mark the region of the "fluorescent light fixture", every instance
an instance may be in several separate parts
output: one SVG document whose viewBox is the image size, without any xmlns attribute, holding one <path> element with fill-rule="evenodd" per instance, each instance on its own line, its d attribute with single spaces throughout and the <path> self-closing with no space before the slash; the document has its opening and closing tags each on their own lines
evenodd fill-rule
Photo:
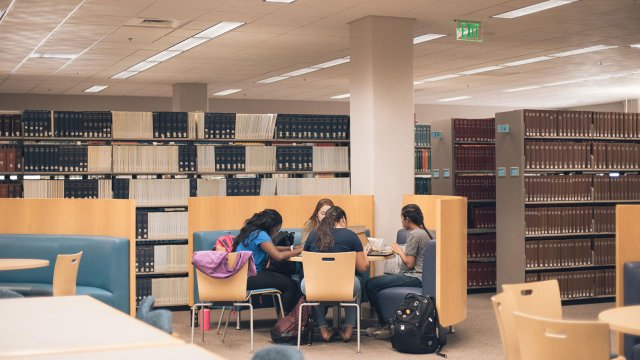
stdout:
<svg viewBox="0 0 640 360">
<path fill-rule="evenodd" d="M 500 18 L 511 19 L 550 9 L 555 7 L 564 5 L 572 3 L 578 0 L 549 0 L 532 5 L 508 12 L 492 16 L 495 18 Z"/>
<path fill-rule="evenodd" d="M 447 102 L 454 101 L 463 100 L 471 98 L 471 96 L 461 96 L 457 97 L 448 98 L 437 100 L 439 102 Z"/>
<path fill-rule="evenodd" d="M 113 79 L 126 79 L 134 75 L 138 74 L 138 72 L 136 71 L 130 71 L 126 70 L 128 71 L 123 71 L 111 77 Z"/>
<path fill-rule="evenodd" d="M 475 69 L 462 72 L 461 72 L 457 74 L 465 75 L 469 75 L 486 72 L 497 70 L 503 68 L 503 66 L 501 65 L 495 65 L 497 66 L 482 67 L 484 68 Z"/>
<path fill-rule="evenodd" d="M 454 78 L 461 76 L 460 74 L 450 74 L 446 75 L 438 76 L 421 80 L 417 81 L 420 83 L 428 82 L 432 82 L 449 79 Z"/>
<path fill-rule="evenodd" d="M 414 36 L 413 43 L 414 45 L 417 44 L 447 36 L 444 34 L 430 34 L 432 33 L 423 35 L 415 37 Z"/>
<path fill-rule="evenodd" d="M 350 96 L 350 95 L 348 92 L 347 94 L 343 94 L 330 97 L 332 98 L 330 99 L 340 99 L 349 98 Z"/>
<path fill-rule="evenodd" d="M 266 2 L 284 3 L 291 3 L 295 1 L 296 0 L 263 0 Z"/>
<path fill-rule="evenodd" d="M 154 62 L 160 62 L 165 61 L 175 56 L 176 56 L 183 52 L 181 51 L 165 50 L 145 60 L 145 61 Z"/>
<path fill-rule="evenodd" d="M 549 56 L 556 57 L 565 57 L 575 55 L 604 50 L 615 48 L 617 48 L 617 46 L 595 45 L 597 46 L 594 46 L 563 52 L 551 55 Z"/>
<path fill-rule="evenodd" d="M 320 70 L 320 68 L 308 67 L 309 68 L 305 68 L 297 70 L 287 73 L 283 74 L 282 77 L 292 77 L 301 75 Z"/>
<path fill-rule="evenodd" d="M 341 58 L 312 66 L 314 68 L 318 68 L 322 69 L 339 65 L 350 61 L 350 56 L 346 56 L 346 57 Z"/>
<path fill-rule="evenodd" d="M 516 92 L 529 90 L 541 88 L 541 86 L 537 85 L 533 86 L 529 86 L 525 87 L 515 88 L 504 90 L 502 91 L 505 92 Z"/>
<path fill-rule="evenodd" d="M 221 22 L 193 36 L 195 38 L 203 38 L 212 39 L 232 30 L 245 24 L 242 22 Z"/>
<path fill-rule="evenodd" d="M 282 76 L 275 76 L 270 78 L 258 81 L 255 83 L 267 84 L 283 80 L 287 79 L 290 77 Z"/>
<path fill-rule="evenodd" d="M 572 79 L 574 80 L 569 80 L 551 83 L 541 85 L 543 86 L 546 87 L 558 86 L 576 83 L 583 81 L 583 79 Z"/>
<path fill-rule="evenodd" d="M 210 40 L 211 39 L 205 38 L 199 38 L 191 37 L 167 49 L 167 50 L 172 51 L 186 51 L 191 49 L 201 44 Z"/>
<path fill-rule="evenodd" d="M 89 93 L 96 93 L 101 91 L 107 88 L 109 86 L 103 85 L 96 85 L 84 90 L 84 92 Z"/>
<path fill-rule="evenodd" d="M 46 53 L 33 53 L 28 56 L 31 58 L 46 58 L 65 59 L 72 59 L 76 58 L 79 54 L 66 54 Z"/>
<path fill-rule="evenodd" d="M 548 60 L 552 59 L 552 57 L 544 56 L 540 56 L 542 57 L 538 57 L 517 61 L 511 62 L 503 64 L 503 66 L 510 67 L 524 65 L 539 62 Z"/>
<path fill-rule="evenodd" d="M 143 61 L 127 69 L 127 71 L 138 72 L 140 72 L 148 69 L 160 63 L 158 62 L 147 61 Z"/>
<path fill-rule="evenodd" d="M 212 94 L 215 96 L 224 96 L 228 95 L 242 91 L 242 89 L 229 89 L 222 91 Z"/>
<path fill-rule="evenodd" d="M 636 48 L 640 48 L 640 43 L 636 44 L 629 45 L 631 46 L 629 47 Z"/>
</svg>

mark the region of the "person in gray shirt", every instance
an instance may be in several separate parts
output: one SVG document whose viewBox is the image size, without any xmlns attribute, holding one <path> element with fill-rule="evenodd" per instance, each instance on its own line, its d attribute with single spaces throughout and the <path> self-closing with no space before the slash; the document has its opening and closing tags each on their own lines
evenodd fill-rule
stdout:
<svg viewBox="0 0 640 360">
<path fill-rule="evenodd" d="M 389 319 L 382 319 L 382 312 L 378 300 L 378 294 L 381 290 L 394 287 L 423 287 L 421 282 L 424 256 L 427 241 L 433 238 L 424 225 L 424 218 L 421 210 L 419 206 L 415 204 L 410 204 L 403 207 L 401 213 L 401 219 L 404 230 L 409 230 L 405 250 L 395 243 L 392 246 L 392 250 L 400 257 L 402 264 L 402 269 L 401 273 L 393 275 L 383 275 L 374 277 L 367 281 L 365 285 L 369 301 L 376 312 L 378 317 L 379 327 L 371 327 L 367 329 L 367 334 L 377 339 L 388 339 L 390 336 L 390 326 Z"/>
</svg>

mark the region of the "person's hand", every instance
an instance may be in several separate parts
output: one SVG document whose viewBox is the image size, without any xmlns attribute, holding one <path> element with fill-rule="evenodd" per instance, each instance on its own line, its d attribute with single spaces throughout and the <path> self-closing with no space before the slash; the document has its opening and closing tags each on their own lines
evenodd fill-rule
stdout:
<svg viewBox="0 0 640 360">
<path fill-rule="evenodd" d="M 403 253 L 403 251 L 401 247 L 396 243 L 394 243 L 391 245 L 391 249 L 394 253 L 399 254 Z"/>
</svg>

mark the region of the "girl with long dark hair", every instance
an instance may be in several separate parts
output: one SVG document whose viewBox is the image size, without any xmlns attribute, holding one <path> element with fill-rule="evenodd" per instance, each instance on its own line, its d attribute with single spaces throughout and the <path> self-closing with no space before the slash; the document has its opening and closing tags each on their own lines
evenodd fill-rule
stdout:
<svg viewBox="0 0 640 360">
<path fill-rule="evenodd" d="M 334 206 L 333 200 L 327 198 L 323 198 L 318 201 L 315 208 L 313 212 L 309 218 L 305 223 L 301 235 L 301 240 L 304 245 L 311 231 L 317 228 L 324 217 L 328 209 Z"/>
<path fill-rule="evenodd" d="M 271 238 L 280 231 L 282 224 L 282 217 L 275 209 L 265 209 L 246 220 L 239 234 L 234 240 L 233 247 L 234 251 L 252 251 L 258 275 L 247 278 L 247 289 L 251 290 L 267 288 L 277 288 L 281 293 L 285 313 L 289 313 L 294 307 L 300 297 L 297 284 L 288 276 L 272 271 L 261 271 L 265 268 L 269 258 L 280 261 L 286 260 L 301 253 L 303 248 L 299 247 L 274 246 Z"/>
</svg>

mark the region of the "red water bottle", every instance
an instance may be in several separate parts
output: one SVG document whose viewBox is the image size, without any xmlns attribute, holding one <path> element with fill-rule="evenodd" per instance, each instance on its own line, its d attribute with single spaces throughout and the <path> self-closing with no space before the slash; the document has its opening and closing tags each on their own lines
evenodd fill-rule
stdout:
<svg viewBox="0 0 640 360">
<path fill-rule="evenodd" d="M 199 325 L 204 327 L 204 331 L 209 331 L 210 329 L 210 309 L 206 308 L 199 311 L 198 319 L 199 321 Z"/>
</svg>

